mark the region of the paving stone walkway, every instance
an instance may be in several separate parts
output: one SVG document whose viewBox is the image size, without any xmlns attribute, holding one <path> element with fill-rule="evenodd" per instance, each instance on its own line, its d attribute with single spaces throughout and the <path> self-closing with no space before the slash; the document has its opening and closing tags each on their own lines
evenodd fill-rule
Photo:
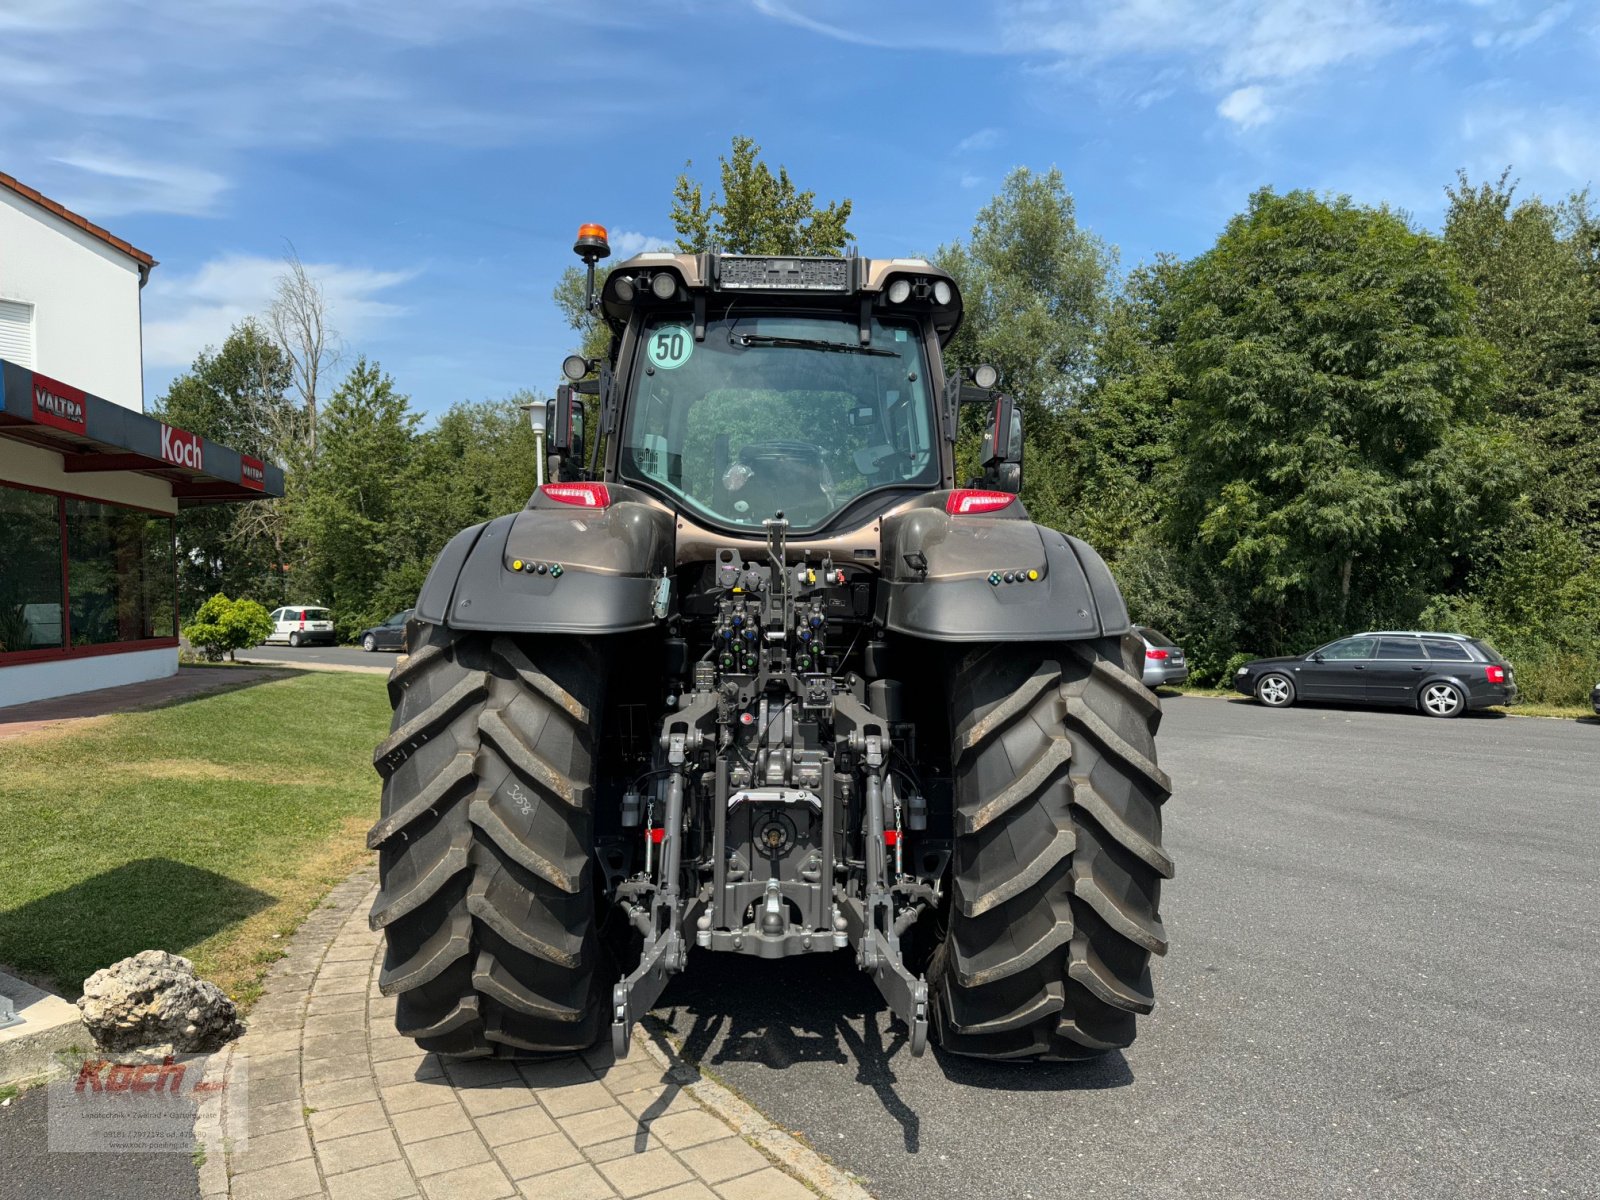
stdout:
<svg viewBox="0 0 1600 1200">
<path fill-rule="evenodd" d="M 241 1152 L 209 1156 L 200 1168 L 200 1189 L 206 1200 L 299 1200 L 316 1196 L 340 1200 L 500 1200 L 511 1197 L 570 1200 L 649 1196 L 654 1200 L 813 1200 L 816 1195 L 869 1200 L 862 1187 L 675 1055 L 666 1041 L 638 1032 L 628 1058 L 614 1062 L 609 1047 L 570 1059 L 537 1063 L 445 1062 L 393 1033 L 394 1002 L 376 989 L 382 942 L 366 923 L 376 883 L 370 867 L 339 886 L 297 932 L 249 1019 L 249 1032 L 232 1050 L 246 1069 L 246 1146 Z"/>
</svg>

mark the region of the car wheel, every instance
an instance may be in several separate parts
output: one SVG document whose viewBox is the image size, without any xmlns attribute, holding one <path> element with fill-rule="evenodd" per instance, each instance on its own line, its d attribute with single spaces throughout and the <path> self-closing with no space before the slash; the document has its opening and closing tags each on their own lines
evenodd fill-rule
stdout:
<svg viewBox="0 0 1600 1200">
<path fill-rule="evenodd" d="M 301 644 L 302 639 L 298 631 L 290 634 L 288 641 L 291 648 L 298 648 Z"/>
<path fill-rule="evenodd" d="M 1261 677 L 1256 686 L 1256 697 L 1264 705 L 1270 708 L 1284 708 L 1293 703 L 1295 696 L 1294 683 L 1285 675 L 1277 673 L 1270 673 Z"/>
<path fill-rule="evenodd" d="M 1453 684 L 1441 682 L 1427 685 L 1422 691 L 1419 702 L 1421 711 L 1428 716 L 1443 718 L 1450 718 L 1458 716 L 1465 710 L 1465 700 L 1460 690 Z"/>
<path fill-rule="evenodd" d="M 369 633 L 362 638 L 362 646 L 363 650 L 369 653 L 374 652 L 377 647 L 375 635 Z"/>
</svg>

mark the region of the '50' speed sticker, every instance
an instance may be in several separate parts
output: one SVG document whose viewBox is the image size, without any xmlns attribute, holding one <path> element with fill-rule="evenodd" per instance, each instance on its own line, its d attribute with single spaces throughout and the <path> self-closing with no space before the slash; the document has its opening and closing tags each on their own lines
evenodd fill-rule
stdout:
<svg viewBox="0 0 1600 1200">
<path fill-rule="evenodd" d="M 648 334 L 647 355 L 649 363 L 658 369 L 669 370 L 679 368 L 688 361 L 693 351 L 693 338 L 687 326 L 669 325 L 659 327 Z"/>
</svg>

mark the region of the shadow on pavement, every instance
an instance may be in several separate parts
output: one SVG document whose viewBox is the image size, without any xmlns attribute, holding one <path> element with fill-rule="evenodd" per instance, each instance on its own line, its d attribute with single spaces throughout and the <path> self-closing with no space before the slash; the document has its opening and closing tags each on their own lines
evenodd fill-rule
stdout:
<svg viewBox="0 0 1600 1200">
<path fill-rule="evenodd" d="M 856 967 L 849 950 L 797 960 L 768 961 L 694 951 L 686 971 L 671 982 L 655 1012 L 683 1041 L 683 1059 L 712 1068 L 731 1062 L 757 1063 L 777 1071 L 799 1063 L 832 1063 L 854 1069 L 854 1082 L 872 1090 L 885 1111 L 900 1124 L 908 1153 L 920 1152 L 920 1117 L 896 1090 L 897 1069 L 912 1069 L 906 1027 L 890 1013 L 872 981 Z M 1132 1084 L 1132 1073 L 1120 1051 L 1089 1063 L 1038 1064 L 1008 1063 L 963 1058 L 930 1046 L 927 1054 L 949 1082 L 962 1086 L 1028 1092 L 1096 1090 Z"/>
</svg>

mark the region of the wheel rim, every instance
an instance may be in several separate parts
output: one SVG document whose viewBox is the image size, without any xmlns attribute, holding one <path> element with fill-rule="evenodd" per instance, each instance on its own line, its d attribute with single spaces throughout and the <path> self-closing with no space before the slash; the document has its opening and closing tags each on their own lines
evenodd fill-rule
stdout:
<svg viewBox="0 0 1600 1200">
<path fill-rule="evenodd" d="M 375 649 L 375 640 L 370 634 L 363 642 L 364 647 L 369 653 Z"/>
<path fill-rule="evenodd" d="M 1258 690 L 1258 697 L 1265 703 L 1271 706 L 1280 706 L 1287 703 L 1289 698 L 1289 682 L 1280 676 L 1270 676 L 1260 682 Z"/>
<path fill-rule="evenodd" d="M 1434 685 L 1426 690 L 1424 697 L 1424 704 L 1428 711 L 1440 716 L 1449 715 L 1459 707 L 1460 701 L 1455 689 L 1447 685 Z"/>
</svg>

